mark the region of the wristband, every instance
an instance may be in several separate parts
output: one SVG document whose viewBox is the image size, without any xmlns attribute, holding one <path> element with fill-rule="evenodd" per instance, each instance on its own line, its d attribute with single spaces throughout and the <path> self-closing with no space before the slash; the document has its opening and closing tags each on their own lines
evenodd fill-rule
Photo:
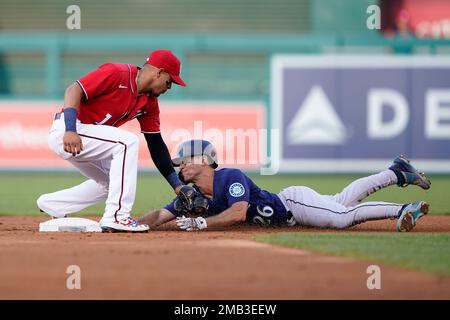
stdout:
<svg viewBox="0 0 450 320">
<path fill-rule="evenodd" d="M 77 111 L 76 109 L 71 107 L 66 107 L 68 108 L 64 108 L 64 114 L 65 130 L 66 132 L 70 131 L 74 132 L 78 131 L 76 129 Z"/>
<path fill-rule="evenodd" d="M 183 184 L 180 180 L 176 172 L 172 172 L 171 174 L 166 177 L 166 179 L 172 187 L 174 189 L 179 186 L 183 185 Z"/>
</svg>

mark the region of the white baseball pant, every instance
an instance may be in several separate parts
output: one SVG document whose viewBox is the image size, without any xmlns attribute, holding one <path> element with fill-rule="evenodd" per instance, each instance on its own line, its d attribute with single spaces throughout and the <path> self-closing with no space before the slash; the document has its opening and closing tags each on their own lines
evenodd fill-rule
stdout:
<svg viewBox="0 0 450 320">
<path fill-rule="evenodd" d="M 77 186 L 52 193 L 44 194 L 38 198 L 37 204 L 40 209 L 54 217 L 63 217 L 68 214 L 79 211 L 100 201 L 106 199 L 106 206 L 101 222 L 107 222 L 116 221 L 130 216 L 135 197 L 137 174 L 138 149 L 139 141 L 135 134 L 110 126 L 83 124 L 77 120 L 77 131 L 81 138 L 83 146 L 83 151 L 75 156 L 64 151 L 63 138 L 65 131 L 64 114 L 61 112 L 60 119 L 55 119 L 49 133 L 48 143 L 52 151 L 62 159 L 67 160 L 89 179 Z"/>
<path fill-rule="evenodd" d="M 362 200 L 378 190 L 397 183 L 397 179 L 393 171 L 387 170 L 380 173 L 359 179 L 353 182 L 345 188 L 341 192 L 334 195 L 322 195 L 307 187 L 301 186 L 291 186 L 281 191 L 278 195 L 288 211 L 291 211 L 297 223 L 303 226 L 326 228 L 335 228 L 342 229 L 371 220 L 377 220 L 397 217 L 402 204 L 389 203 L 383 202 L 367 202 L 361 203 Z"/>
</svg>

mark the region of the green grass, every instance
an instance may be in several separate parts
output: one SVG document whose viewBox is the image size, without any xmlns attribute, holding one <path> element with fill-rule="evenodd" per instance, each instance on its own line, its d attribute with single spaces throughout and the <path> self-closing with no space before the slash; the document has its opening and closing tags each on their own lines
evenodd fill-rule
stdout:
<svg viewBox="0 0 450 320">
<path fill-rule="evenodd" d="M 73 173 L 53 173 L 49 174 L 29 173 L 20 173 L 16 174 L 0 174 L 0 215 L 42 215 L 36 207 L 36 200 L 41 194 L 54 192 L 60 190 L 72 187 L 86 180 L 81 174 Z M 151 209 L 159 208 L 166 204 L 173 198 L 174 194 L 168 183 L 161 177 L 157 175 L 140 175 L 138 179 L 136 199 L 133 209 L 134 216 L 139 216 Z M 103 215 L 105 203 L 101 202 L 84 210 L 77 215 Z"/>
<path fill-rule="evenodd" d="M 443 275 L 450 276 L 450 233 L 409 233 L 405 234 L 387 233 L 379 233 L 375 234 L 367 233 L 290 233 L 288 234 L 276 234 L 260 236 L 256 236 L 255 240 L 288 247 L 301 248 L 317 252 L 334 255 L 370 260 L 381 263 L 410 269 L 412 270 L 429 272 Z"/>
<path fill-rule="evenodd" d="M 74 173 L 55 173 L 51 174 L 37 173 L 0 173 L 0 214 L 19 215 L 28 215 L 39 214 L 36 208 L 35 202 L 39 195 L 75 186 L 86 179 L 80 174 Z M 415 186 L 405 188 L 391 187 L 380 191 L 368 198 L 370 200 L 393 202 L 412 202 L 418 200 L 428 201 L 431 205 L 431 214 L 450 214 L 450 198 L 447 194 L 450 189 L 450 176 L 432 176 L 432 189 L 425 191 Z M 306 185 L 323 194 L 333 194 L 338 192 L 348 184 L 360 176 L 344 175 L 294 175 L 260 176 L 253 175 L 252 179 L 261 187 L 278 194 L 282 188 L 293 185 Z M 162 207 L 172 199 L 173 193 L 169 185 L 160 175 L 140 174 L 138 180 L 137 193 L 133 212 L 137 217 L 149 210 Z M 81 214 L 91 215 L 102 214 L 104 206 L 102 202 L 85 210 Z"/>
</svg>

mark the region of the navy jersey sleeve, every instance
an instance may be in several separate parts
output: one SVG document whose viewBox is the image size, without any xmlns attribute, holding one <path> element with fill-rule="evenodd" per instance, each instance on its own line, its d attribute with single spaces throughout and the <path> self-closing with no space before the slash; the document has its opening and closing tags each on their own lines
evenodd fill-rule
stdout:
<svg viewBox="0 0 450 320">
<path fill-rule="evenodd" d="M 173 215 L 178 216 L 179 216 L 179 212 L 176 210 L 175 209 L 174 205 L 175 201 L 176 197 L 171 203 L 168 204 L 163 208 L 171 212 Z"/>
<path fill-rule="evenodd" d="M 234 170 L 230 172 L 225 180 L 226 181 L 224 185 L 227 199 L 227 204 L 229 208 L 232 205 L 237 202 L 244 201 L 249 202 L 250 196 L 250 188 L 247 180 L 245 175 L 239 170 Z"/>
</svg>

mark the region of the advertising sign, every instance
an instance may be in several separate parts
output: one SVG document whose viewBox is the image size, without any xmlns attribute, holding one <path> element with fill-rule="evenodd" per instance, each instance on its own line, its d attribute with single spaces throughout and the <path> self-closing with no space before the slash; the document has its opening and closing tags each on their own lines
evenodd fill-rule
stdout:
<svg viewBox="0 0 450 320">
<path fill-rule="evenodd" d="M 273 57 L 272 64 L 271 117 L 272 129 L 279 130 L 279 142 L 278 155 L 280 170 L 305 172 L 314 171 L 322 172 L 327 171 L 355 172 L 373 171 L 386 168 L 392 159 L 401 154 L 416 160 L 417 166 L 426 171 L 450 172 L 450 57 L 430 56 L 375 56 L 369 55 L 347 56 L 325 55 L 321 56 L 301 55 L 279 55 Z"/>
<path fill-rule="evenodd" d="M 260 141 L 260 132 L 265 129 L 264 104 L 259 102 L 211 102 L 167 103 L 160 103 L 161 132 L 171 155 L 175 155 L 177 147 L 182 141 L 190 139 L 205 139 L 210 141 L 217 147 L 219 163 L 228 167 L 238 167 L 248 169 L 255 169 L 260 167 L 259 145 Z M 0 105 L 0 169 L 57 169 L 72 168 L 70 164 L 56 156 L 49 148 L 47 143 L 48 135 L 55 113 L 61 110 L 61 102 L 20 102 L 2 101 Z M 140 132 L 138 120 L 134 120 L 119 128 L 135 133 L 140 138 L 139 161 L 139 168 L 156 170 L 150 156 L 144 136 Z"/>
</svg>

